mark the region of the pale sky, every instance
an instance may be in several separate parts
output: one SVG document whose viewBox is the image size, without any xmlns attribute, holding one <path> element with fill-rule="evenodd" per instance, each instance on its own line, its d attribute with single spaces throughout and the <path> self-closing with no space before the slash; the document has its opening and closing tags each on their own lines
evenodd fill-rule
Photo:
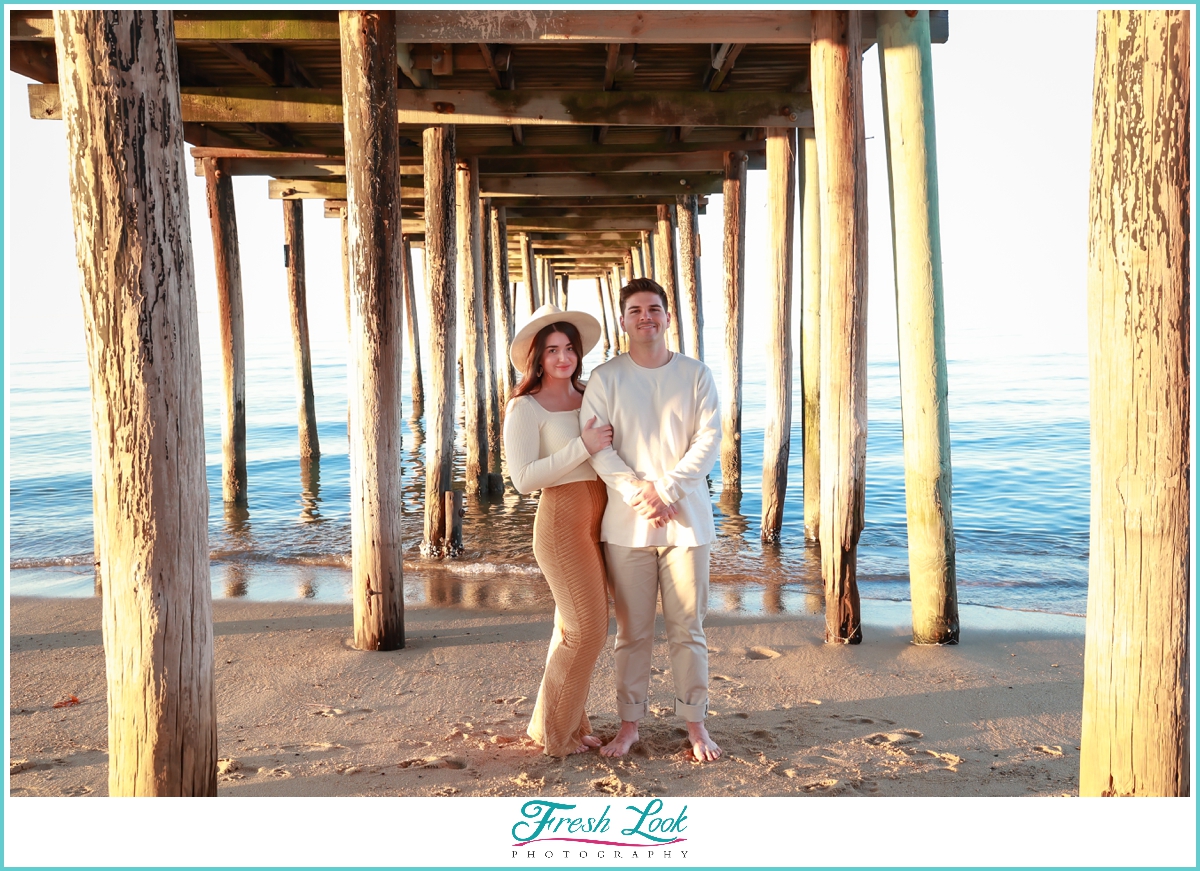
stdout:
<svg viewBox="0 0 1200 871">
<path fill-rule="evenodd" d="M 1080 7 L 968 9 L 951 7 L 949 43 L 932 47 L 949 356 L 1086 351 L 1085 290 L 1088 164 L 1095 10 Z M 45 354 L 79 356 L 83 346 L 82 319 L 72 237 L 63 123 L 29 119 L 24 78 L 9 72 L 6 136 L 6 344 L 12 361 Z M 235 183 L 248 342 L 289 342 L 282 250 L 282 206 L 268 199 L 265 178 L 238 178 Z M 872 359 L 896 358 L 888 196 L 877 56 L 873 49 L 863 58 L 870 197 L 869 352 Z M 339 222 L 323 218 L 319 200 L 305 204 L 309 324 L 315 346 L 344 340 Z M 193 178 L 189 191 L 202 345 L 210 359 L 216 348 L 215 284 L 202 178 Z M 751 171 L 748 192 L 747 317 L 751 324 L 764 305 L 766 264 L 765 171 Z M 707 323 L 721 323 L 721 197 L 714 196 L 701 223 Z M 595 308 L 589 281 L 575 291 L 575 307 Z"/>
</svg>

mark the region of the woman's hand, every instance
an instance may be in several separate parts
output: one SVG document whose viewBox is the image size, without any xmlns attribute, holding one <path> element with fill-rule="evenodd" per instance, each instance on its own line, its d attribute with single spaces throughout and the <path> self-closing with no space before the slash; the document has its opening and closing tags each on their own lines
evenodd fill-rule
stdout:
<svg viewBox="0 0 1200 871">
<path fill-rule="evenodd" d="M 612 445 L 613 429 L 611 425 L 596 425 L 597 418 L 594 414 L 581 430 L 581 437 L 590 456 Z"/>
</svg>

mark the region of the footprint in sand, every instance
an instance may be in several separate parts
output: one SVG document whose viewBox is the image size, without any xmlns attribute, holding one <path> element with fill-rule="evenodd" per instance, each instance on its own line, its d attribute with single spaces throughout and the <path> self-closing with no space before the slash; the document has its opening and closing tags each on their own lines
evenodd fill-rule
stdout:
<svg viewBox="0 0 1200 871">
<path fill-rule="evenodd" d="M 591 786 L 598 791 L 609 795 L 625 797 L 634 797 L 643 795 L 630 784 L 624 783 L 615 775 L 609 775 L 609 776 L 591 781 Z"/>
<path fill-rule="evenodd" d="M 866 743 L 874 745 L 897 745 L 910 744 L 923 737 L 921 732 L 914 730 L 898 730 L 891 732 L 880 732 L 867 736 L 862 740 Z"/>
<path fill-rule="evenodd" d="M 1036 745 L 1033 749 L 1038 752 L 1054 757 L 1062 757 L 1064 754 L 1061 746 L 1057 745 Z"/>
<path fill-rule="evenodd" d="M 223 758 L 218 760 L 218 775 L 226 775 L 241 769 L 242 765 L 240 761 L 234 758 Z"/>
<path fill-rule="evenodd" d="M 746 652 L 746 658 L 752 660 L 768 660 L 780 657 L 783 654 L 768 647 L 756 646 L 757 647 L 748 648 Z"/>
<path fill-rule="evenodd" d="M 510 782 L 523 789 L 539 790 L 545 787 L 545 777 L 535 779 L 530 777 L 527 772 L 522 772 L 515 778 L 510 778 Z"/>
<path fill-rule="evenodd" d="M 839 781 L 836 779 L 829 778 L 819 780 L 805 785 L 805 790 L 810 791 L 814 791 L 828 789 L 838 785 Z"/>
<path fill-rule="evenodd" d="M 398 763 L 399 768 L 444 769 L 462 770 L 468 766 L 466 760 L 446 754 L 448 755 L 440 755 L 414 758 Z"/>
<path fill-rule="evenodd" d="M 946 767 L 942 770 L 953 772 L 957 772 L 957 766 L 965 760 L 952 753 L 941 753 L 936 751 L 925 749 L 924 753 L 946 763 Z"/>
</svg>

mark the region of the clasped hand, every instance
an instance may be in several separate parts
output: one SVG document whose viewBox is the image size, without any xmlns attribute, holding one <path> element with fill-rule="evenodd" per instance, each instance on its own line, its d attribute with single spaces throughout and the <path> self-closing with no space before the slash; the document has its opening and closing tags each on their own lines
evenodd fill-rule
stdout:
<svg viewBox="0 0 1200 871">
<path fill-rule="evenodd" d="M 590 456 L 599 451 L 611 446 L 613 438 L 613 429 L 611 425 L 596 425 L 597 418 L 594 414 L 581 430 L 581 437 Z"/>
<path fill-rule="evenodd" d="M 643 517 L 659 528 L 664 527 L 672 519 L 677 516 L 678 512 L 674 506 L 664 503 L 659 495 L 653 481 L 639 481 L 637 485 L 638 491 L 632 498 L 629 504 Z"/>
</svg>

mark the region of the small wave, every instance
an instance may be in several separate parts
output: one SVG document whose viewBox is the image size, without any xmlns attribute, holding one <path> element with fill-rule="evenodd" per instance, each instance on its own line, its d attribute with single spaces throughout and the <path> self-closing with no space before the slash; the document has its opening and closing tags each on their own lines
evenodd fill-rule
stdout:
<svg viewBox="0 0 1200 871">
<path fill-rule="evenodd" d="M 525 565 L 501 563 L 479 562 L 462 562 L 446 561 L 437 565 L 441 569 L 454 574 L 467 575 L 500 574 L 511 575 L 540 576 L 542 571 L 535 565 Z M 414 570 L 431 567 L 431 563 L 414 563 L 410 566 Z M 406 562 L 405 569 L 410 567 Z"/>
<path fill-rule="evenodd" d="M 60 557 L 38 557 L 13 559 L 10 563 L 10 570 L 74 566 L 94 568 L 96 562 L 94 554 L 79 554 L 79 555 Z"/>
</svg>

